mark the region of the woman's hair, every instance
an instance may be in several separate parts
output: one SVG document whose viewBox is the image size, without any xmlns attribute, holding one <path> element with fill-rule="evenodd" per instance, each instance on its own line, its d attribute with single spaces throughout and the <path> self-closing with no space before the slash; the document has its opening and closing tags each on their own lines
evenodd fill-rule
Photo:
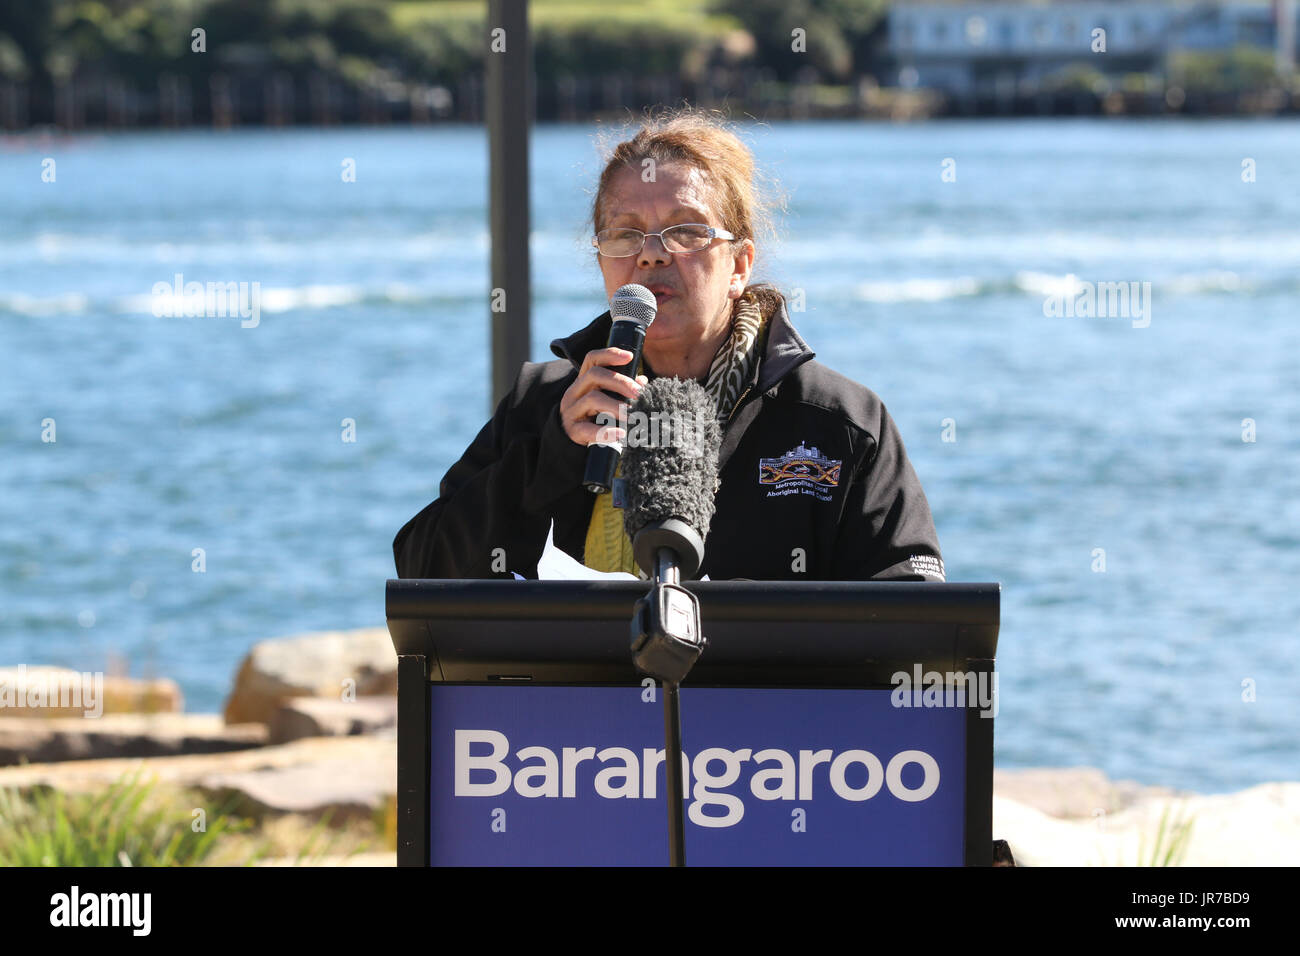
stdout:
<svg viewBox="0 0 1300 956">
<path fill-rule="evenodd" d="M 608 154 L 593 201 L 589 220 L 593 233 L 601 230 L 605 215 L 604 203 L 613 178 L 621 169 L 629 168 L 640 174 L 645 160 L 651 160 L 657 166 L 679 161 L 700 170 L 712 195 L 713 208 L 724 228 L 739 238 L 731 242 L 733 252 L 739 254 L 746 238 L 754 241 L 756 256 L 775 238 L 773 212 L 784 207 L 773 185 L 762 189 L 757 185 L 754 159 L 748 146 L 733 132 L 720 112 L 686 106 L 647 112 L 633 136 L 617 143 L 611 150 L 605 142 L 602 152 Z M 767 282 L 753 282 L 744 290 L 758 300 L 766 312 L 780 297 L 779 289 Z M 625 135 L 627 127 L 617 135 Z"/>
</svg>

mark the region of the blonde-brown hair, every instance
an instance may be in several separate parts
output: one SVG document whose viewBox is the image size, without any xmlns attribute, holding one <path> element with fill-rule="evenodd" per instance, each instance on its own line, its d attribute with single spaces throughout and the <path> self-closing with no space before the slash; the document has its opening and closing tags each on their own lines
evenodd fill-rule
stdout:
<svg viewBox="0 0 1300 956">
<path fill-rule="evenodd" d="M 754 242 L 757 265 L 759 253 L 775 239 L 774 213 L 785 206 L 774 185 L 757 174 L 751 149 L 732 131 L 724 116 L 717 111 L 686 106 L 647 111 L 634 135 L 611 148 L 605 143 L 602 150 L 607 156 L 591 206 L 589 223 L 594 234 L 603 228 L 606 197 L 615 175 L 626 167 L 640 173 L 647 158 L 657 165 L 681 162 L 700 170 L 712 195 L 713 207 L 723 227 L 738 238 L 730 243 L 734 254 L 740 254 L 746 238 Z M 752 282 L 744 291 L 758 300 L 766 312 L 782 295 L 771 282 Z M 627 127 L 617 135 L 626 135 Z"/>
</svg>

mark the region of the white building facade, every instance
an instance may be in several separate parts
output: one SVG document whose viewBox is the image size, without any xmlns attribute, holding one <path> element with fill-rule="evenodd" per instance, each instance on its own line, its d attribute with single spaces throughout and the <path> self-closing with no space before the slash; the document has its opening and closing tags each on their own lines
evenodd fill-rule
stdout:
<svg viewBox="0 0 1300 956">
<path fill-rule="evenodd" d="M 1072 64 L 1085 64 L 1104 73 L 1155 69 L 1172 50 L 1228 50 L 1240 44 L 1272 48 L 1280 35 L 1294 47 L 1297 4 L 1291 0 L 1268 3 L 1222 3 L 1139 0 L 1120 2 L 1087 2 L 894 3 L 888 14 L 888 49 L 897 68 L 898 85 L 936 87 L 958 95 L 980 92 L 992 83 L 998 86 L 1032 84 Z M 1292 29 L 1277 30 L 1277 21 L 1288 17 Z"/>
</svg>

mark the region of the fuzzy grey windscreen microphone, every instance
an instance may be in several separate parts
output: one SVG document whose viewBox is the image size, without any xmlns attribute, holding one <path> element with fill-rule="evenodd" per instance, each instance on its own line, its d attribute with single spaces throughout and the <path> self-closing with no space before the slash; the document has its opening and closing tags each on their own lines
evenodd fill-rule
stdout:
<svg viewBox="0 0 1300 956">
<path fill-rule="evenodd" d="M 714 510 L 721 438 L 714 402 L 696 381 L 659 377 L 646 386 L 628 412 L 628 430 L 621 465 L 625 483 L 624 528 L 631 539 L 647 524 L 671 518 L 682 520 L 703 538 L 707 535 Z"/>
</svg>

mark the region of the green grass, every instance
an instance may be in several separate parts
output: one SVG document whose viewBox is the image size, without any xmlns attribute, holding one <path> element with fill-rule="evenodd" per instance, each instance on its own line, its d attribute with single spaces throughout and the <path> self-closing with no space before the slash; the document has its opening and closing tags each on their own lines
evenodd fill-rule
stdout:
<svg viewBox="0 0 1300 956">
<path fill-rule="evenodd" d="M 530 27 L 566 27 L 588 22 L 629 24 L 661 24 L 674 27 L 693 26 L 708 32 L 736 28 L 740 25 L 731 17 L 708 14 L 708 0 L 641 0 L 635 3 L 611 3 L 607 0 L 530 0 Z M 426 21 L 453 20 L 486 21 L 488 0 L 405 0 L 391 4 L 391 18 L 397 27 L 404 29 L 415 23 Z"/>
<path fill-rule="evenodd" d="M 199 865 L 212 853 L 219 837 L 246 829 L 250 823 L 212 812 L 203 830 L 194 830 L 194 808 L 156 799 L 153 781 L 141 781 L 139 771 L 122 777 L 101 792 L 90 794 L 67 794 L 41 786 L 25 797 L 12 789 L 0 790 L 0 866 L 154 866 Z"/>
<path fill-rule="evenodd" d="M 232 814 L 237 796 L 219 810 L 203 806 L 203 796 L 183 789 L 158 787 L 156 780 L 142 780 L 138 769 L 95 793 L 67 794 L 42 785 L 21 793 L 13 789 L 0 789 L 0 866 L 249 866 L 272 857 L 298 866 L 319 864 L 325 857 L 345 858 L 377 848 L 396 849 L 396 816 L 395 797 L 376 809 L 368 820 L 353 820 L 334 827 L 330 811 L 314 823 L 297 814 L 275 815 L 259 823 Z M 195 809 L 206 810 L 206 831 L 194 831 Z"/>
<path fill-rule="evenodd" d="M 1167 804 L 1161 815 L 1159 825 L 1153 842 L 1148 849 L 1144 837 L 1139 833 L 1138 866 L 1163 867 L 1181 866 L 1188 850 L 1194 817 L 1184 818 L 1181 809 L 1170 818 L 1174 808 L 1172 804 Z"/>
<path fill-rule="evenodd" d="M 324 857 L 340 855 L 345 858 L 369 849 L 369 842 L 342 854 L 336 853 L 339 838 L 338 834 L 328 832 L 332 811 L 327 811 L 308 833 L 306 839 L 293 858 L 293 865 L 300 866 L 317 865 Z M 322 839 L 326 840 L 323 844 L 319 843 Z"/>
</svg>

